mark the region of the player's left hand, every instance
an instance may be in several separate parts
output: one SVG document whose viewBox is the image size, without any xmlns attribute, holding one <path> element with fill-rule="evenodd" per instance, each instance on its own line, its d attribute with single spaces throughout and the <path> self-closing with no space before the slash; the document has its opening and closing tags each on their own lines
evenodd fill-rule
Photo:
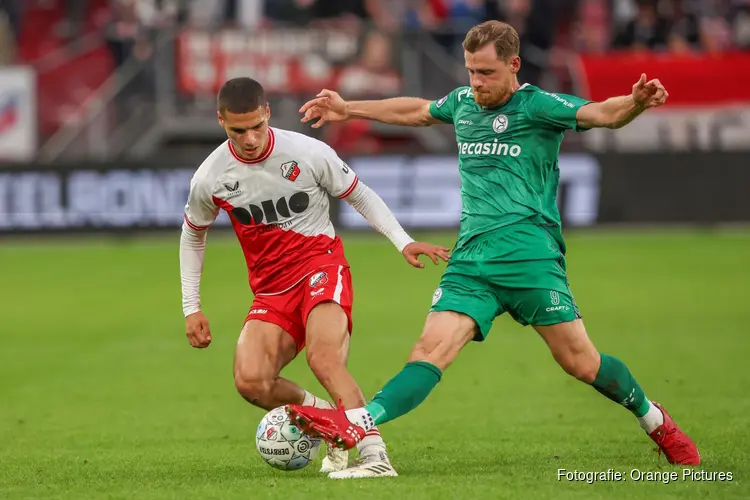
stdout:
<svg viewBox="0 0 750 500">
<path fill-rule="evenodd" d="M 642 74 L 638 82 L 633 85 L 632 96 L 635 104 L 645 109 L 660 106 L 664 104 L 669 95 L 665 88 L 658 79 L 654 79 L 647 81 L 645 74 Z"/>
<path fill-rule="evenodd" d="M 436 266 L 439 258 L 446 262 L 448 261 L 450 257 L 448 248 L 442 246 L 429 244 L 430 243 L 412 242 L 407 245 L 403 250 L 402 253 L 409 264 L 417 268 L 424 268 L 424 264 L 418 260 L 419 256 L 424 255 L 428 256 Z"/>
</svg>

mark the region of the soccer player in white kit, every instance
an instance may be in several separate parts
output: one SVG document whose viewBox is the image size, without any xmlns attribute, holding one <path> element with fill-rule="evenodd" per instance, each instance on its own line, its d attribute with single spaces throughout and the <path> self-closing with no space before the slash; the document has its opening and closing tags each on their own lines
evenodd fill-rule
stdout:
<svg viewBox="0 0 750 500">
<path fill-rule="evenodd" d="M 424 267 L 417 257 L 425 254 L 435 263 L 449 258 L 447 248 L 414 241 L 402 228 L 380 197 L 365 185 L 329 145 L 305 135 L 269 127 L 270 110 L 261 84 L 249 78 L 235 78 L 224 83 L 217 97 L 218 119 L 229 138 L 208 156 L 195 173 L 191 183 L 180 242 L 180 258 L 183 312 L 186 318 L 186 333 L 192 347 L 207 348 L 212 338 L 208 321 L 201 311 L 200 286 L 207 230 L 222 209 L 228 213 L 246 260 L 254 299 L 239 337 L 234 360 L 234 377 L 237 390 L 249 403 L 268 410 L 291 403 L 331 407 L 330 403 L 313 395 L 278 374 L 305 346 L 308 365 L 332 399 L 350 408 L 362 407 L 367 401 L 346 367 L 352 324 L 353 294 L 351 276 L 343 245 L 329 218 L 329 195 L 345 200 L 393 243 L 413 267 Z M 371 476 L 396 476 L 377 428 L 371 430 L 358 446 L 360 464 L 368 464 Z M 347 466 L 348 454 L 328 445 L 321 470 L 333 478 Z"/>
</svg>

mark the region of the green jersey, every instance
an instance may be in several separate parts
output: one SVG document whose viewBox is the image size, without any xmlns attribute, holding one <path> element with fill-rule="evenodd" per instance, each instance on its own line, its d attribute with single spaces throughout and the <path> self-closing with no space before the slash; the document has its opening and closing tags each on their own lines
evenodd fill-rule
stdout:
<svg viewBox="0 0 750 500">
<path fill-rule="evenodd" d="M 518 89 L 506 103 L 496 108 L 486 109 L 475 103 L 471 87 L 460 87 L 430 105 L 430 112 L 434 118 L 454 125 L 458 147 L 458 160 L 461 179 L 462 213 L 456 247 L 460 248 L 475 236 L 520 222 L 529 222 L 547 226 L 562 246 L 561 223 L 556 201 L 559 178 L 558 156 L 565 130 L 577 129 L 576 112 L 583 105 L 590 102 L 574 96 L 546 92 L 527 83 Z"/>
</svg>

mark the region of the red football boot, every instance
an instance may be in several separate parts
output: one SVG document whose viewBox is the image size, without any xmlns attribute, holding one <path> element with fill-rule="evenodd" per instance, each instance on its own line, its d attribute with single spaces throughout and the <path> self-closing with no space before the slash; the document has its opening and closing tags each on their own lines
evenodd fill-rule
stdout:
<svg viewBox="0 0 750 500">
<path fill-rule="evenodd" d="M 345 450 L 353 448 L 364 438 L 366 433 L 365 429 L 350 422 L 346 416 L 344 407 L 340 406 L 336 409 L 324 409 L 293 404 L 289 404 L 285 407 L 287 413 L 295 424 L 305 433 L 311 436 L 320 438 L 338 448 Z"/>
<path fill-rule="evenodd" d="M 670 464 L 685 465 L 700 465 L 700 455 L 696 446 L 692 440 L 680 429 L 668 413 L 659 403 L 652 402 L 662 413 L 664 418 L 664 423 L 655 429 L 650 435 L 651 439 L 659 446 L 659 453 L 663 452 Z"/>
</svg>

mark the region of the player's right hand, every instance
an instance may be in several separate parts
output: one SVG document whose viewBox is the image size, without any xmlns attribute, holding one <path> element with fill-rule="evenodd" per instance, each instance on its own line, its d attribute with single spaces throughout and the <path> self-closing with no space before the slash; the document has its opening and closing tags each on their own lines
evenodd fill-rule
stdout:
<svg viewBox="0 0 750 500">
<path fill-rule="evenodd" d="M 302 123 L 307 123 L 317 118 L 319 120 L 312 124 L 312 128 L 318 128 L 329 122 L 333 122 L 344 121 L 350 118 L 346 101 L 335 91 L 324 89 L 313 99 L 304 104 L 298 112 L 305 114 L 301 120 Z"/>
<path fill-rule="evenodd" d="M 186 317 L 186 335 L 192 347 L 199 348 L 205 348 L 209 346 L 211 342 L 211 334 L 208 320 L 204 314 L 201 311 L 191 314 Z"/>
<path fill-rule="evenodd" d="M 418 260 L 418 256 L 425 255 L 432 260 L 435 265 L 439 263 L 438 259 L 448 262 L 450 258 L 450 249 L 442 246 L 418 242 L 411 242 L 402 250 L 402 254 L 410 265 L 417 268 L 424 268 L 424 264 Z"/>
</svg>

